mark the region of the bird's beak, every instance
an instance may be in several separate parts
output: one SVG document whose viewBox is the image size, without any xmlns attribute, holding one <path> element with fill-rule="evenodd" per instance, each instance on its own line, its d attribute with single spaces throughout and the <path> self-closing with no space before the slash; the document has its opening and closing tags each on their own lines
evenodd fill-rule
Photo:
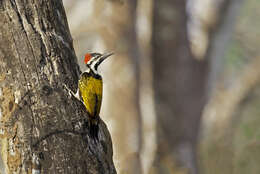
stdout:
<svg viewBox="0 0 260 174">
<path fill-rule="evenodd" d="M 100 63 L 101 63 L 106 59 L 115 53 L 106 53 L 104 54 L 100 57 Z"/>
<path fill-rule="evenodd" d="M 110 56 L 114 54 L 115 53 L 109 53 L 101 55 L 98 59 L 98 61 L 95 65 L 95 69 L 97 70 L 98 66 L 106 59 Z"/>
</svg>

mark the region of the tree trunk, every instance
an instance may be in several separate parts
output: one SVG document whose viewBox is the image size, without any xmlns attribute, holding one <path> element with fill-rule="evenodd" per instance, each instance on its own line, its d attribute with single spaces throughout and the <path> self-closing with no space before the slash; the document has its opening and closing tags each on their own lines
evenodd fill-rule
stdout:
<svg viewBox="0 0 260 174">
<path fill-rule="evenodd" d="M 101 121 L 99 127 L 99 139 L 95 140 L 89 135 L 88 118 L 84 105 L 75 99 L 69 97 L 68 93 L 63 86 L 65 84 L 74 91 L 76 91 L 79 71 L 72 43 L 72 39 L 69 31 L 63 6 L 61 1 L 41 0 L 42 1 L 22 0 L 2 0 L 0 4 L 0 98 L 1 105 L 0 112 L 0 145 L 1 149 L 0 168 L 0 173 L 103 173 L 116 173 L 112 159 L 112 144 L 110 136 L 105 124 Z"/>
<path fill-rule="evenodd" d="M 152 42 L 153 50 L 152 55 L 153 61 L 155 100 L 158 127 L 157 140 L 158 145 L 157 155 L 153 172 L 158 173 L 171 173 L 175 172 L 197 174 L 196 159 L 196 146 L 201 115 L 206 99 L 205 101 L 208 61 L 206 60 L 196 60 L 191 53 L 187 36 L 187 28 L 186 1 L 174 0 L 165 0 L 163 1 L 154 1 L 153 38 Z"/>
</svg>

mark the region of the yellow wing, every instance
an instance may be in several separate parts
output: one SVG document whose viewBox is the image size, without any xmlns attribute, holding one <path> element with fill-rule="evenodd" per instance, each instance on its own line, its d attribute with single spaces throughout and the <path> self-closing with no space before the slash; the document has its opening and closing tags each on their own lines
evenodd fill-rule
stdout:
<svg viewBox="0 0 260 174">
<path fill-rule="evenodd" d="M 93 76 L 85 75 L 83 74 L 79 82 L 79 88 L 81 96 L 83 100 L 85 106 L 90 115 L 90 116 L 94 117 L 99 116 L 102 100 L 102 93 L 103 87 L 102 78 L 94 78 Z"/>
</svg>

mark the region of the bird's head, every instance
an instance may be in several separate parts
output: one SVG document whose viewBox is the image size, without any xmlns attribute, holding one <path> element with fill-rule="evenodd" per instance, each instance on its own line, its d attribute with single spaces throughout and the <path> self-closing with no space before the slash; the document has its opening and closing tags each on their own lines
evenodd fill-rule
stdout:
<svg viewBox="0 0 260 174">
<path fill-rule="evenodd" d="M 96 73 L 99 66 L 102 62 L 110 56 L 114 54 L 112 53 L 105 54 L 95 53 L 89 53 L 85 54 L 85 57 L 84 62 L 88 69 L 89 69 Z"/>
</svg>

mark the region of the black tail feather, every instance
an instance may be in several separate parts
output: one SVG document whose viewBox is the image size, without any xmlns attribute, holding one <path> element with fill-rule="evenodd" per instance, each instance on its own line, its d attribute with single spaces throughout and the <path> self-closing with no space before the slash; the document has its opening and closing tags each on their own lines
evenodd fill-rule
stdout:
<svg viewBox="0 0 260 174">
<path fill-rule="evenodd" d="M 90 119 L 89 126 L 90 135 L 93 139 L 98 140 L 99 125 L 99 119 Z"/>
<path fill-rule="evenodd" d="M 90 124 L 90 135 L 93 139 L 98 140 L 98 136 L 99 126 L 94 124 Z"/>
</svg>

